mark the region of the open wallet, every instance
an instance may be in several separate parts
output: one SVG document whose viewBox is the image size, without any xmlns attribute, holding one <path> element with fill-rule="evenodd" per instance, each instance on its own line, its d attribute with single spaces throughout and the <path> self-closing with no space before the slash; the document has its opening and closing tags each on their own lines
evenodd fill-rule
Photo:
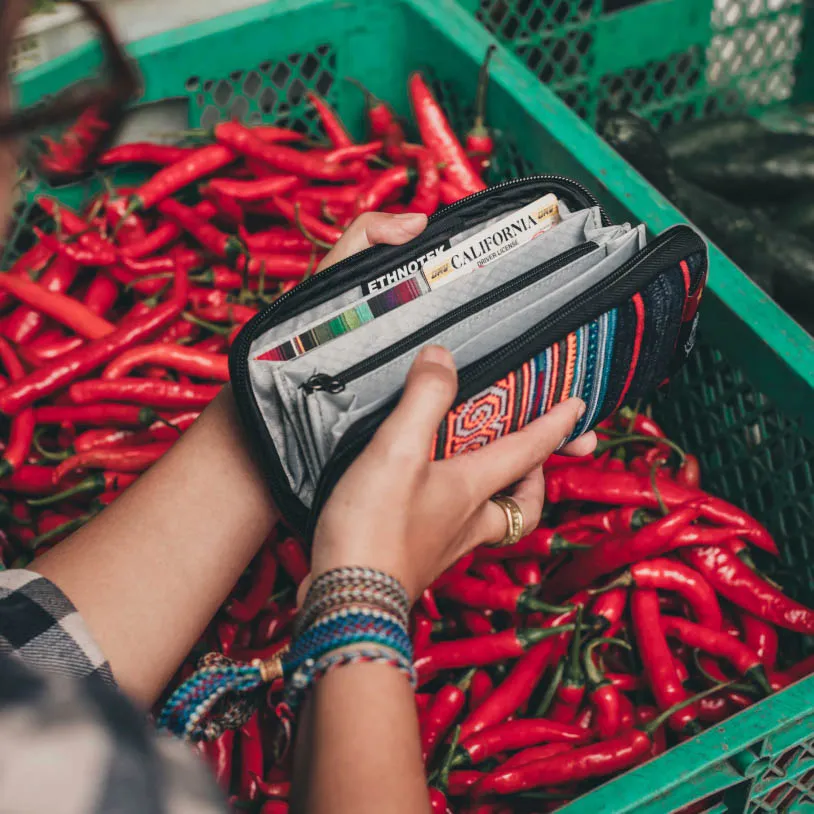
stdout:
<svg viewBox="0 0 814 814">
<path fill-rule="evenodd" d="M 648 243 L 644 225 L 613 224 L 594 196 L 580 184 L 561 176 L 536 176 L 507 182 L 467 197 L 435 214 L 422 234 L 403 246 L 378 245 L 346 259 L 299 284 L 252 319 L 239 334 L 230 354 L 230 373 L 240 416 L 267 478 L 275 501 L 289 523 L 309 539 L 321 508 L 335 484 L 397 402 L 410 365 L 421 347 L 432 342 L 451 350 L 460 374 L 456 404 L 439 427 L 430 454 L 437 459 L 465 453 L 518 429 L 572 395 L 582 398 L 588 407 L 571 437 L 583 434 L 625 403 L 640 399 L 669 378 L 685 361 L 695 341 L 698 307 L 707 276 L 707 247 L 690 226 L 675 225 Z"/>
</svg>

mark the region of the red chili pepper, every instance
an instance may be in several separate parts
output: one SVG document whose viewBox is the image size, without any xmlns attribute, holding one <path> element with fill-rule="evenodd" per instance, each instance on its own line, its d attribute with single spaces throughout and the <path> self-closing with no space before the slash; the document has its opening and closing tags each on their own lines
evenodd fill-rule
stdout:
<svg viewBox="0 0 814 814">
<path fill-rule="evenodd" d="M 684 460 L 676 474 L 676 481 L 680 484 L 687 487 L 696 489 L 700 487 L 701 474 L 700 471 L 700 465 L 697 457 L 691 454 L 686 454 Z"/>
<path fill-rule="evenodd" d="M 807 608 L 784 594 L 757 574 L 726 548 L 715 546 L 701 546 L 681 550 L 682 557 L 708 580 L 719 594 L 740 608 L 775 625 L 809 635 L 814 635 L 814 610 Z"/>
<path fill-rule="evenodd" d="M 419 599 L 419 605 L 427 614 L 432 620 L 436 621 L 440 620 L 442 616 L 437 606 L 433 592 L 430 588 L 429 588 L 424 591 Z"/>
<path fill-rule="evenodd" d="M 114 332 L 68 353 L 34 371 L 0 392 L 0 412 L 13 416 L 37 400 L 63 388 L 80 376 L 89 372 L 138 342 L 142 341 L 165 327 L 177 318 L 183 305 L 182 286 L 177 286 L 178 296 L 171 301 L 155 309 L 148 316 L 119 325 Z"/>
<path fill-rule="evenodd" d="M 10 275 L 30 277 L 36 276 L 47 264 L 53 256 L 53 252 L 40 242 L 39 242 L 18 258 L 6 273 Z M 7 292 L 0 290 L 0 308 L 6 306 L 11 298 Z"/>
<path fill-rule="evenodd" d="M 417 155 L 417 163 L 418 179 L 413 197 L 406 207 L 407 211 L 423 213 L 430 216 L 437 211 L 440 201 L 440 175 L 434 155 L 430 150 L 422 149 Z"/>
<path fill-rule="evenodd" d="M 54 489 L 51 467 L 24 464 L 19 467 L 8 477 L 0 478 L 0 489 L 26 495 L 40 495 L 52 493 Z"/>
<path fill-rule="evenodd" d="M 282 781 L 278 780 L 272 781 L 267 781 L 258 775 L 254 775 L 253 779 L 256 790 L 265 797 L 274 799 L 287 800 L 290 795 L 291 783 L 287 781 Z"/>
<path fill-rule="evenodd" d="M 29 408 L 21 411 L 12 419 L 6 447 L 0 462 L 0 478 L 5 478 L 20 468 L 28 458 L 34 436 L 35 424 L 34 410 Z M 21 380 L 26 375 L 23 367 L 11 346 L 5 339 L 0 338 L 0 358 L 11 381 L 15 382 Z"/>
<path fill-rule="evenodd" d="M 416 668 L 420 681 L 423 676 L 432 676 L 441 671 L 476 666 L 484 666 L 519 657 L 544 640 L 574 629 L 572 624 L 546 628 L 512 629 L 480 636 L 454 639 L 431 645 L 416 662 Z"/>
<path fill-rule="evenodd" d="M 594 639 L 587 645 L 583 654 L 584 671 L 587 679 L 587 696 L 594 711 L 593 725 L 600 739 L 606 740 L 616 735 L 620 730 L 622 723 L 622 712 L 620 691 L 609 678 L 602 673 L 596 665 L 593 658 L 593 652 L 596 647 L 611 644 L 631 648 L 628 644 L 622 640 L 606 638 Z"/>
<path fill-rule="evenodd" d="M 106 275 L 98 272 L 91 282 L 84 296 L 82 301 L 85 307 L 98 316 L 104 317 L 113 306 L 118 298 L 119 292 L 116 282 Z"/>
<path fill-rule="evenodd" d="M 473 166 L 481 177 L 488 167 L 494 148 L 494 141 L 485 123 L 486 98 L 489 74 L 489 63 L 496 49 L 496 45 L 490 45 L 487 49 L 484 59 L 481 65 L 476 92 L 475 107 L 475 118 L 473 127 L 466 135 L 465 148 L 471 159 Z"/>
<path fill-rule="evenodd" d="M 436 750 L 463 710 L 466 703 L 466 695 L 474 670 L 470 670 L 458 683 L 443 685 L 435 695 L 433 700 L 420 721 L 420 731 L 422 754 L 422 760 L 426 766 L 434 755 Z"/>
<path fill-rule="evenodd" d="M 137 479 L 137 474 L 112 471 L 95 472 L 63 491 L 37 500 L 30 501 L 31 506 L 48 506 L 68 500 L 84 497 L 91 498 L 107 493 L 121 493 Z M 50 468 L 48 472 L 54 472 Z"/>
<path fill-rule="evenodd" d="M 49 250 L 81 266 L 93 266 L 104 267 L 114 265 L 117 261 L 117 251 L 114 245 L 100 238 L 94 246 L 88 246 L 81 241 L 77 243 L 67 243 L 57 240 L 53 235 L 47 234 L 35 226 L 33 231 L 38 239 L 45 244 Z"/>
<path fill-rule="evenodd" d="M 49 290 L 22 277 L 3 274 L 0 277 L 0 287 L 8 291 L 27 305 L 65 325 L 78 334 L 91 339 L 97 339 L 113 332 L 114 326 L 91 311 L 77 300 L 53 290 Z"/>
<path fill-rule="evenodd" d="M 249 233 L 242 229 L 238 231 L 241 239 L 252 253 L 258 252 L 273 253 L 309 253 L 313 247 L 312 242 L 296 229 L 280 227 L 272 227 L 266 232 Z"/>
<path fill-rule="evenodd" d="M 447 814 L 447 799 L 445 794 L 437 788 L 433 787 L 429 787 L 428 790 L 431 814 Z"/>
<path fill-rule="evenodd" d="M 743 631 L 745 644 L 756 653 L 767 670 L 773 670 L 775 666 L 778 652 L 778 637 L 776 629 L 769 623 L 741 609 L 738 616 Z"/>
<path fill-rule="evenodd" d="M 461 623 L 468 633 L 474 636 L 479 636 L 488 635 L 494 633 L 494 627 L 488 616 L 485 613 L 465 608 L 459 612 Z"/>
<path fill-rule="evenodd" d="M 207 186 L 224 196 L 242 201 L 265 200 L 276 194 L 283 194 L 297 187 L 301 183 L 297 175 L 281 175 L 245 181 L 226 178 L 216 178 L 211 180 Z"/>
<path fill-rule="evenodd" d="M 232 759 L 235 736 L 235 730 L 228 729 L 214 741 L 202 741 L 199 746 L 214 774 L 217 784 L 227 792 L 231 784 L 232 772 Z"/>
<path fill-rule="evenodd" d="M 630 567 L 627 573 L 610 584 L 628 587 L 632 585 L 641 588 L 676 592 L 688 603 L 697 622 L 701 625 L 712 630 L 721 631 L 723 624 L 722 612 L 714 589 L 698 572 L 680 563 L 665 559 L 654 559 L 636 563 Z"/>
<path fill-rule="evenodd" d="M 89 379 L 71 385 L 69 389 L 69 397 L 74 404 L 96 403 L 102 401 L 119 401 L 163 408 L 185 408 L 206 406 L 220 391 L 220 385 L 187 384 L 149 379 L 128 378 L 119 380 Z"/>
<path fill-rule="evenodd" d="M 225 167 L 235 159 L 235 152 L 221 144 L 212 144 L 200 148 L 178 161 L 161 169 L 134 192 L 128 208 L 130 212 L 149 209 L 190 184 Z"/>
<path fill-rule="evenodd" d="M 705 693 L 696 696 L 676 705 L 653 720 L 621 732 L 611 739 L 595 744 L 577 747 L 565 753 L 505 770 L 501 766 L 486 777 L 475 789 L 475 794 L 481 796 L 496 794 L 507 795 L 544 786 L 554 786 L 579 782 L 618 773 L 642 761 L 651 751 L 655 732 L 662 726 L 666 717 L 678 715 L 683 705 L 694 703 Z"/>
<path fill-rule="evenodd" d="M 477 765 L 502 752 L 523 749 L 546 742 L 584 743 L 592 738 L 592 733 L 569 723 L 560 723 L 542 718 L 529 718 L 509 721 L 489 727 L 465 739 L 461 743 L 459 754 L 453 761 L 453 766 L 466 766 Z"/>
<path fill-rule="evenodd" d="M 278 144 L 265 143 L 251 130 L 236 122 L 227 122 L 216 125 L 215 136 L 219 143 L 244 156 L 261 161 L 278 171 L 306 177 L 327 180 L 344 180 L 358 178 L 358 169 L 352 165 L 348 166 L 326 164 L 324 157 L 311 152 L 306 153 Z"/>
<path fill-rule="evenodd" d="M 413 650 L 416 657 L 422 655 L 431 645 L 433 622 L 425 613 L 418 611 L 412 617 L 413 629 L 412 639 L 413 641 Z"/>
<path fill-rule="evenodd" d="M 343 148 L 352 146 L 354 143 L 348 132 L 336 113 L 325 100 L 313 92 L 308 92 L 307 97 L 318 113 L 322 124 L 329 139 L 335 148 Z"/>
<path fill-rule="evenodd" d="M 557 652 L 558 637 L 553 639 L 547 639 L 534 646 L 518 660 L 508 675 L 489 697 L 477 709 L 469 714 L 461 725 L 461 741 L 465 740 L 472 735 L 488 727 L 504 721 L 527 703 L 541 675 Z M 575 614 L 575 609 L 552 618 L 546 625 L 548 629 L 568 622 Z"/>
<path fill-rule="evenodd" d="M 547 715 L 554 721 L 568 725 L 574 721 L 584 700 L 585 692 L 585 677 L 580 660 L 582 641 L 582 625 L 584 606 L 580 605 L 577 611 L 575 629 L 569 648 L 569 654 L 561 680 L 557 685 L 552 705 Z"/>
<path fill-rule="evenodd" d="M 636 707 L 635 712 L 635 723 L 639 725 L 646 724 L 652 721 L 658 717 L 659 712 L 655 707 L 649 706 L 641 705 Z M 659 728 L 653 734 L 653 744 L 650 753 L 650 758 L 655 757 L 664 752 L 667 748 L 664 728 Z M 698 702 L 699 712 L 702 708 L 704 703 L 711 699 L 705 698 Z"/>
<path fill-rule="evenodd" d="M 668 709 L 678 702 L 686 700 L 688 696 L 677 674 L 673 660 L 661 622 L 657 593 L 653 590 L 635 589 L 631 596 L 631 614 L 634 632 L 647 680 L 660 711 Z M 670 726 L 678 732 L 692 731 L 697 725 L 697 708 L 692 705 L 682 709 L 669 718 Z"/>
<path fill-rule="evenodd" d="M 124 352 L 106 367 L 102 375 L 102 379 L 113 380 L 126 376 L 135 368 L 151 364 L 156 364 L 200 378 L 229 381 L 228 358 L 225 354 L 208 354 L 193 348 L 162 343 L 142 345 Z"/>
<path fill-rule="evenodd" d="M 17 345 L 28 343 L 38 335 L 46 323 L 46 315 L 39 308 L 21 304 L 3 320 L 2 331 L 3 335 Z M 24 289 L 33 292 L 32 285 L 43 291 L 61 295 L 66 293 L 77 276 L 79 268 L 75 263 L 62 257 L 57 257 L 46 270 L 37 283 L 33 284 L 24 277 L 19 277 Z M 16 296 L 20 297 L 13 285 L 16 276 L 10 276 L 11 286 L 6 288 Z"/>
<path fill-rule="evenodd" d="M 814 654 L 803 659 L 784 671 L 775 673 L 773 677 L 778 679 L 785 685 L 791 684 L 809 675 L 814 672 Z"/>
<path fill-rule="evenodd" d="M 259 713 L 255 712 L 248 721 L 240 729 L 240 764 L 239 793 L 244 800 L 249 798 L 255 783 L 254 778 L 264 772 L 263 743 L 259 723 Z"/>
<path fill-rule="evenodd" d="M 403 130 L 389 105 L 374 95 L 365 87 L 356 80 L 351 80 L 365 95 L 367 114 L 372 135 L 382 139 L 384 143 L 386 156 L 394 163 L 401 163 L 406 159 L 402 149 L 405 139 Z"/>
<path fill-rule="evenodd" d="M 339 164 L 354 160 L 367 159 L 377 156 L 382 150 L 384 146 L 383 141 L 372 141 L 362 144 L 353 144 L 335 149 L 327 153 L 324 158 L 326 164 Z"/>
<path fill-rule="evenodd" d="M 91 404 L 82 406 L 62 405 L 54 405 L 34 407 L 34 415 L 36 424 L 73 424 L 83 426 L 106 426 L 111 425 L 135 427 L 141 427 L 149 425 L 155 419 L 156 415 L 152 410 L 128 405 L 106 404 Z"/>
<path fill-rule="evenodd" d="M 234 262 L 241 254 L 245 253 L 245 248 L 241 242 L 233 236 L 224 233 L 208 222 L 200 218 L 194 210 L 169 197 L 158 204 L 158 211 L 179 225 L 199 243 L 218 257 Z"/>
<path fill-rule="evenodd" d="M 704 506 L 702 500 L 697 500 L 673 511 L 670 515 L 646 526 L 632 535 L 616 535 L 605 538 L 588 551 L 578 552 L 566 566 L 559 570 L 550 585 L 548 593 L 552 596 L 562 596 L 588 586 L 604 575 L 648 557 L 660 556 L 669 552 L 675 545 L 675 536 L 702 515 Z"/>
<path fill-rule="evenodd" d="M 506 770 L 513 768 L 556 755 L 571 751 L 575 746 L 571 743 L 550 743 L 539 746 L 532 747 L 516 753 L 501 764 L 501 769 Z M 479 774 L 479 778 L 483 778 L 482 774 L 473 772 L 473 774 Z"/>
<path fill-rule="evenodd" d="M 465 606 L 476 608 L 484 608 L 519 613 L 541 612 L 546 613 L 561 613 L 571 609 L 545 603 L 535 595 L 535 590 L 512 584 L 500 585 L 465 575 L 458 575 L 444 583 L 440 591 L 444 596 Z"/>
<path fill-rule="evenodd" d="M 659 504 L 649 477 L 623 472 L 598 474 L 594 477 L 587 477 L 581 467 L 562 467 L 551 471 L 546 479 L 546 497 L 553 503 L 568 500 L 621 505 L 633 505 L 650 508 L 658 508 Z M 777 556 L 779 552 L 768 532 L 753 518 L 743 511 L 721 499 L 707 495 L 701 491 L 681 486 L 671 479 L 656 475 L 656 481 L 658 490 L 666 506 L 671 509 L 693 500 L 703 499 L 702 516 L 708 521 L 744 530 L 750 534 L 749 539 L 758 547 Z"/>
<path fill-rule="evenodd" d="M 514 581 L 519 584 L 527 587 L 542 584 L 543 580 L 541 568 L 535 560 L 531 559 L 524 559 L 520 560 L 512 560 L 508 562 L 506 567 Z"/>
<path fill-rule="evenodd" d="M 414 72 L 410 77 L 408 83 L 409 92 L 418 128 L 424 145 L 432 151 L 437 162 L 444 165 L 443 175 L 467 195 L 485 189 L 485 185 L 474 171 L 468 158 L 446 116 L 421 75 Z"/>
<path fill-rule="evenodd" d="M 356 214 L 376 210 L 396 192 L 409 184 L 411 179 L 411 171 L 405 166 L 396 166 L 381 172 L 374 176 L 370 183 L 359 196 L 356 202 Z"/>
<path fill-rule="evenodd" d="M 98 162 L 101 166 L 110 166 L 120 164 L 144 163 L 164 166 L 176 163 L 196 153 L 198 148 L 163 145 L 150 142 L 135 142 L 116 146 L 108 150 L 99 157 Z"/>
<path fill-rule="evenodd" d="M 478 562 L 473 564 L 472 569 L 475 575 L 495 584 L 515 588 L 516 584 L 510 577 L 502 565 L 496 562 Z"/>
<path fill-rule="evenodd" d="M 72 445 L 74 452 L 79 453 L 87 451 L 93 448 L 114 446 L 118 444 L 122 444 L 127 442 L 137 434 L 131 430 L 116 428 L 95 428 L 87 430 L 75 438 Z"/>
<path fill-rule="evenodd" d="M 310 572 L 310 565 L 307 557 L 299 541 L 292 537 L 288 537 L 278 543 L 276 549 L 276 555 L 282 568 L 298 587 Z"/>
<path fill-rule="evenodd" d="M 601 622 L 603 635 L 610 637 L 615 636 L 623 625 L 623 617 L 627 604 L 628 592 L 622 588 L 616 588 L 604 592 L 597 597 L 591 606 L 590 615 Z"/>
<path fill-rule="evenodd" d="M 728 660 L 740 674 L 754 681 L 767 695 L 772 693 L 767 681 L 765 671 L 756 653 L 743 643 L 723 632 L 710 630 L 683 618 L 663 615 L 661 619 L 661 625 L 665 635 L 675 637 L 690 647 L 699 649 L 714 656 Z"/>
<path fill-rule="evenodd" d="M 470 686 L 469 699 L 469 712 L 473 711 L 479 707 L 493 691 L 494 687 L 492 680 L 488 672 L 483 669 L 478 669 L 474 675 Z"/>
<path fill-rule="evenodd" d="M 174 222 L 166 221 L 151 232 L 140 242 L 131 244 L 121 249 L 120 254 L 123 259 L 129 258 L 134 260 L 150 256 L 164 249 L 180 237 L 183 229 Z"/>
<path fill-rule="evenodd" d="M 114 470 L 118 472 L 143 472 L 164 454 L 172 445 L 164 442 L 159 442 L 148 445 L 132 447 L 94 448 L 74 455 L 61 462 L 54 470 L 53 475 L 55 484 L 59 482 L 69 473 L 79 469 L 93 468 Z"/>
<path fill-rule="evenodd" d="M 242 599 L 233 599 L 226 607 L 226 614 L 235 621 L 245 624 L 250 622 L 256 618 L 272 594 L 277 575 L 277 560 L 269 545 L 263 545 L 257 557 L 256 563 L 251 571 L 252 581 L 248 591 Z"/>
<path fill-rule="evenodd" d="M 561 535 L 557 530 L 546 528 L 537 528 L 521 539 L 513 546 L 506 547 L 482 546 L 476 549 L 476 555 L 478 559 L 502 561 L 506 559 L 522 558 L 547 559 L 559 553 L 586 548 L 586 546 L 570 542 Z"/>
<path fill-rule="evenodd" d="M 240 257 L 235 267 L 238 272 L 246 271 L 251 277 L 265 275 L 268 280 L 299 280 L 307 273 L 314 270 L 316 264 L 311 256 L 291 254 L 271 254 L 256 252 L 250 258 Z"/>
</svg>

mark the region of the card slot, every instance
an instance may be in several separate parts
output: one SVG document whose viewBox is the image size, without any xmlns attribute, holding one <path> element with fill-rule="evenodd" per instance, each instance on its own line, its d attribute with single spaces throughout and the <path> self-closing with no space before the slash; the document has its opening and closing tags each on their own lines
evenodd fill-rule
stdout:
<svg viewBox="0 0 814 814">
<path fill-rule="evenodd" d="M 591 239 L 597 243 L 612 243 L 629 232 L 629 226 L 622 226 L 594 228 L 593 224 L 598 221 L 598 210 L 589 216 L 585 212 L 581 222 L 573 221 L 558 226 L 550 232 L 489 265 L 488 269 L 473 273 L 411 301 L 294 359 L 276 364 L 298 373 L 308 371 L 310 375 L 318 371 L 337 372 L 374 356 L 405 336 L 409 336 L 440 318 L 519 277 L 542 264 L 551 261 Z M 266 364 L 261 359 L 251 364 Z"/>
<path fill-rule="evenodd" d="M 366 296 L 361 285 L 357 285 L 324 302 L 280 323 L 253 341 L 251 345 L 249 358 L 253 359 L 275 348 L 285 341 L 306 331 L 310 328 L 332 318 L 361 301 Z M 485 219 L 458 232 L 451 238 L 447 235 L 438 237 L 427 246 L 422 242 L 420 249 L 410 248 L 416 241 L 404 245 L 404 252 L 384 267 L 371 274 L 371 278 L 381 279 L 388 274 L 404 277 L 403 271 L 416 256 L 423 257 L 439 245 L 437 241 L 446 236 L 445 244 L 455 245 L 473 232 L 480 230 L 488 221 L 505 217 L 503 212 L 493 218 Z M 561 223 L 547 234 L 547 238 L 562 229 L 562 238 L 567 238 L 572 231 L 582 230 L 581 242 L 589 238 L 584 235 L 601 228 L 601 218 L 598 208 L 570 212 L 565 210 Z M 321 348 L 317 348 L 304 355 L 309 356 Z M 330 274 L 330 268 L 321 273 Z M 341 336 L 328 344 L 340 340 Z"/>
</svg>

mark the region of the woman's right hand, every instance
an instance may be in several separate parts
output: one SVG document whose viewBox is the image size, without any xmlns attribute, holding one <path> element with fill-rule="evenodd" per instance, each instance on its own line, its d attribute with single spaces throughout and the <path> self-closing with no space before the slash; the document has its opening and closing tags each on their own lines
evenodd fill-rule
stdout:
<svg viewBox="0 0 814 814">
<path fill-rule="evenodd" d="M 499 542 L 507 531 L 505 512 L 489 498 L 500 491 L 511 495 L 522 510 L 526 532 L 537 526 L 544 503 L 543 463 L 572 431 L 586 407 L 581 400 L 572 397 L 522 429 L 472 453 L 441 461 L 430 460 L 432 443 L 440 423 L 453 404 L 457 390 L 457 374 L 450 352 L 432 345 L 419 354 L 409 372 L 401 400 L 362 453 L 341 478 L 321 513 L 316 529 L 312 557 L 312 577 L 339 566 L 364 566 L 379 569 L 399 579 L 413 600 L 456 560 L 480 543 Z M 591 431 L 569 444 L 565 451 L 580 456 L 594 451 L 596 436 Z"/>
</svg>

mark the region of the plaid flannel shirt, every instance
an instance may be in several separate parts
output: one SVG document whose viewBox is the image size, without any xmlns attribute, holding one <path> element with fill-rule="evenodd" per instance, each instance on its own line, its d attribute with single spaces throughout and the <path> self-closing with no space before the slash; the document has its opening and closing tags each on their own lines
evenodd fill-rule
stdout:
<svg viewBox="0 0 814 814">
<path fill-rule="evenodd" d="M 208 814 L 227 810 L 212 777 L 195 755 L 179 742 L 151 731 L 144 716 L 117 690 L 109 665 L 74 607 L 56 586 L 36 573 L 20 570 L 0 572 L 0 790 L 0 811 L 27 812 L 59 811 L 63 814 L 92 814 L 157 812 L 164 814 Z"/>
</svg>

